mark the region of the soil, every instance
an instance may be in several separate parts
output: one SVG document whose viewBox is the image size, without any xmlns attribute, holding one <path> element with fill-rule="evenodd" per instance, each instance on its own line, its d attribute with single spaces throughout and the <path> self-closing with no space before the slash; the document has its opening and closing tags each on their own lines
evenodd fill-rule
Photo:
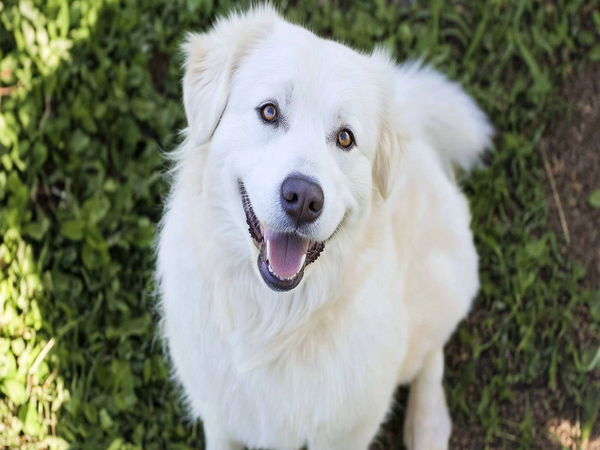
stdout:
<svg viewBox="0 0 600 450">
<path fill-rule="evenodd" d="M 580 262 L 587 269 L 585 288 L 600 289 L 600 208 L 593 208 L 590 203 L 590 196 L 595 189 L 600 189 L 600 64 L 587 66 L 585 71 L 581 71 L 574 76 L 572 82 L 564 89 L 570 105 L 569 118 L 556 126 L 542 142 L 546 149 L 549 164 L 555 183 L 567 226 L 570 242 L 567 242 L 560 218 L 559 208 L 552 192 L 551 182 L 547 179 L 547 199 L 549 206 L 549 223 L 561 238 L 560 245 L 561 252 L 568 260 Z"/>
</svg>

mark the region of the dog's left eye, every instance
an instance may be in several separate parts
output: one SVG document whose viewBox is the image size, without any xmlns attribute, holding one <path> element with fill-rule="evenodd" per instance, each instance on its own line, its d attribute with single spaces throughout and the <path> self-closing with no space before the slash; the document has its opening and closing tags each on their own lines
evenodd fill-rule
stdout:
<svg viewBox="0 0 600 450">
<path fill-rule="evenodd" d="M 274 104 L 267 104 L 262 108 L 261 113 L 263 119 L 268 122 L 273 122 L 276 120 L 277 116 L 277 110 Z"/>
<path fill-rule="evenodd" d="M 337 137 L 337 141 L 340 146 L 345 149 L 349 149 L 354 143 L 354 138 L 351 131 L 346 129 L 344 129 L 339 132 Z"/>
</svg>

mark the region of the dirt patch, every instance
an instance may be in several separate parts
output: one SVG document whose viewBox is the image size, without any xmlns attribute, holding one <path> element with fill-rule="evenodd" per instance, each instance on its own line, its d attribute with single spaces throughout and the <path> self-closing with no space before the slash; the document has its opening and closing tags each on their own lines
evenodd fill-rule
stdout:
<svg viewBox="0 0 600 450">
<path fill-rule="evenodd" d="M 570 109 L 567 119 L 556 124 L 554 129 L 547 130 L 548 136 L 541 141 L 546 150 L 548 164 L 555 182 L 556 188 L 571 243 L 567 243 L 566 234 L 561 223 L 560 211 L 549 179 L 547 179 L 547 198 L 549 206 L 549 223 L 560 238 L 560 251 L 568 260 L 580 262 L 587 269 L 587 276 L 584 283 L 586 288 L 596 289 L 600 288 L 600 209 L 593 208 L 589 203 L 590 196 L 595 189 L 600 189 L 600 64 L 590 65 L 575 75 L 563 93 L 569 101 Z"/>
</svg>

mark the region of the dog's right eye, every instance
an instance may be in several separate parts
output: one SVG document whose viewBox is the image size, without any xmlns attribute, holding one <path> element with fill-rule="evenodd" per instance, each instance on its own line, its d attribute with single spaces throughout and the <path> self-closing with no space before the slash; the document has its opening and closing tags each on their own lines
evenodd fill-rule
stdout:
<svg viewBox="0 0 600 450">
<path fill-rule="evenodd" d="M 342 129 L 338 134 L 337 138 L 337 142 L 339 146 L 346 150 L 349 150 L 354 144 L 354 139 L 353 135 L 351 131 L 347 129 Z"/>
<path fill-rule="evenodd" d="M 273 122 L 276 120 L 277 116 L 277 110 L 274 104 L 267 104 L 262 108 L 261 113 L 263 119 L 268 122 Z"/>
</svg>

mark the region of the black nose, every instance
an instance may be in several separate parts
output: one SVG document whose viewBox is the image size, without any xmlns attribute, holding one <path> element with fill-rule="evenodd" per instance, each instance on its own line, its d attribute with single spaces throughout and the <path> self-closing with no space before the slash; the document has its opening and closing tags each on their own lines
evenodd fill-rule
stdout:
<svg viewBox="0 0 600 450">
<path fill-rule="evenodd" d="M 320 215 L 322 211 L 324 202 L 324 195 L 320 186 L 315 182 L 309 178 L 301 175 L 291 175 L 286 178 L 282 184 L 281 191 L 281 203 L 282 207 L 298 227 L 315 221 Z"/>
</svg>

